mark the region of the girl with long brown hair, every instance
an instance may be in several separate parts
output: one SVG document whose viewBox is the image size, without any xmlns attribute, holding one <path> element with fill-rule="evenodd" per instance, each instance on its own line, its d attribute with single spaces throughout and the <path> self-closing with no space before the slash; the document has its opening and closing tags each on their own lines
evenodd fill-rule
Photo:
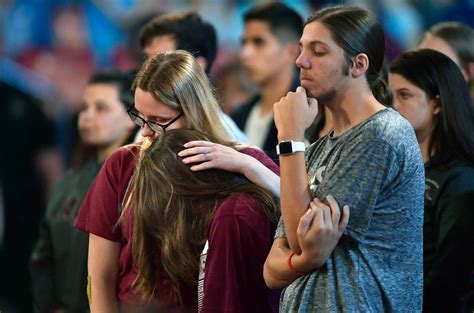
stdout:
<svg viewBox="0 0 474 313">
<path fill-rule="evenodd" d="M 135 93 L 135 103 L 128 111 L 130 117 L 141 129 L 146 142 L 125 147 L 110 156 L 105 163 L 86 197 L 76 220 L 76 227 L 89 233 L 89 250 L 88 267 L 90 280 L 91 304 L 91 312 L 114 312 L 136 307 L 148 294 L 142 294 L 137 276 L 143 274 L 149 277 L 147 272 L 136 267 L 134 262 L 140 262 L 132 257 L 134 246 L 133 234 L 139 226 L 134 224 L 135 206 L 127 207 L 127 195 L 132 189 L 131 179 L 136 169 L 137 160 L 141 150 L 149 146 L 165 132 L 181 128 L 197 130 L 207 135 L 223 145 L 207 142 L 202 146 L 186 149 L 184 162 L 201 163 L 190 167 L 192 171 L 211 167 L 239 173 L 276 194 L 279 189 L 278 167 L 261 151 L 249 148 L 244 149 L 236 143 L 231 142 L 220 120 L 218 106 L 205 73 L 190 53 L 182 50 L 154 55 L 145 62 L 136 77 L 133 86 Z M 175 277 L 168 277 L 157 252 L 160 247 L 155 247 L 157 258 L 151 261 L 157 270 L 157 274 L 155 287 L 157 291 L 153 301 L 168 310 L 187 311 L 197 311 L 197 297 L 195 288 L 191 286 L 180 287 L 180 297 L 174 297 Z M 156 185 L 158 191 L 166 186 Z M 123 215 L 119 223 L 119 217 L 123 211 Z M 142 286 L 150 286 L 149 281 Z M 156 221 L 157 225 L 163 221 Z"/>
<path fill-rule="evenodd" d="M 199 276 L 202 283 L 199 289 L 199 311 L 271 312 L 268 299 L 270 292 L 263 279 L 262 270 L 265 259 L 272 243 L 273 234 L 279 215 L 273 195 L 268 191 L 250 182 L 241 175 L 216 169 L 194 172 L 177 154 L 188 141 L 205 140 L 219 143 L 218 139 L 197 131 L 181 129 L 167 132 L 158 137 L 149 148 L 141 153 L 132 181 L 129 205 L 134 211 L 132 242 L 132 252 L 134 263 L 138 270 L 133 286 L 144 299 L 152 301 L 163 296 L 181 298 L 181 290 L 188 287 L 197 290 Z M 163 295 L 161 287 L 165 280 L 171 285 L 171 293 Z M 201 257 L 203 265 L 199 273 L 200 254 L 206 243 L 206 248 Z"/>
</svg>

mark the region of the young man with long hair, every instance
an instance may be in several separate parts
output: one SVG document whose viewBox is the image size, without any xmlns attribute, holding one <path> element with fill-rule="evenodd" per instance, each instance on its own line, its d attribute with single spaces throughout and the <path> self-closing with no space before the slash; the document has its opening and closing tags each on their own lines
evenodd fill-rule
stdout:
<svg viewBox="0 0 474 313">
<path fill-rule="evenodd" d="M 389 104 L 388 92 L 381 76 L 384 53 L 384 33 L 381 26 L 370 12 L 354 6 L 334 6 L 318 11 L 306 21 L 300 43 L 301 51 L 296 63 L 300 69 L 301 86 L 274 105 L 275 121 L 278 131 L 281 177 L 281 201 L 282 219 L 264 269 L 265 281 L 271 287 L 285 287 L 280 308 L 281 312 L 340 312 L 344 311 L 377 312 L 403 310 L 407 308 L 415 312 L 422 309 L 422 241 L 424 168 L 414 132 L 409 123 L 395 111 L 385 106 Z M 334 127 L 330 133 L 317 141 L 304 153 L 304 131 L 314 121 L 319 103 L 330 110 Z"/>
</svg>

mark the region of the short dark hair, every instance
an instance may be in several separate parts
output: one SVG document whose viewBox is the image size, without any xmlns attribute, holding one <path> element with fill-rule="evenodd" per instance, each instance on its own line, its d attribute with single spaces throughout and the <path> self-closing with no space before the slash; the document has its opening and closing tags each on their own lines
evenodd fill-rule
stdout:
<svg viewBox="0 0 474 313">
<path fill-rule="evenodd" d="M 339 5 L 337 6 L 331 6 L 318 11 L 306 20 L 305 26 L 313 22 L 319 22 L 326 26 L 329 30 L 333 39 L 344 51 L 348 64 L 352 64 L 352 58 L 360 53 L 364 53 L 368 56 L 369 62 L 369 66 L 366 75 L 368 83 L 375 98 L 382 104 L 387 105 L 391 105 L 391 95 L 385 82 L 383 75 L 383 69 L 385 49 L 385 37 L 383 28 L 372 13 L 360 7 L 347 5 Z"/>
<path fill-rule="evenodd" d="M 460 69 L 450 58 L 439 52 L 428 49 L 422 49 L 403 53 L 393 62 L 390 68 L 390 73 L 398 74 L 424 91 L 429 100 L 439 96 L 441 110 L 437 119 L 429 147 L 430 152 L 435 151 L 435 156 L 429 160 L 431 166 L 442 166 L 455 159 L 474 164 L 474 113 L 467 85 Z"/>
<path fill-rule="evenodd" d="M 284 42 L 298 41 L 301 36 L 303 28 L 303 19 L 296 11 L 284 4 L 279 2 L 273 2 L 256 5 L 245 13 L 243 18 L 245 23 L 255 20 L 264 22 L 268 24 L 271 32 L 281 41 Z"/>
<path fill-rule="evenodd" d="M 468 63 L 474 62 L 474 29 L 460 22 L 442 22 L 432 26 L 425 34 L 423 38 L 428 34 L 438 37 L 445 41 L 452 48 L 460 62 L 460 66 L 464 69 L 467 69 Z"/>
<path fill-rule="evenodd" d="M 205 21 L 195 12 L 186 12 L 188 13 L 170 14 L 165 14 L 157 17 L 145 25 L 141 30 L 139 36 L 139 42 L 142 49 L 149 44 L 155 37 L 167 35 L 173 36 L 176 44 L 176 49 L 188 51 L 196 57 L 202 57 L 206 59 L 207 63 L 207 67 L 204 71 L 209 72 L 216 57 L 217 49 L 217 36 L 215 28 L 209 22 Z"/>
<path fill-rule="evenodd" d="M 126 109 L 134 104 L 134 96 L 131 88 L 133 82 L 133 78 L 131 73 L 122 72 L 117 70 L 102 70 L 94 73 L 89 80 L 88 85 L 95 84 L 109 84 L 114 85 L 118 88 L 119 94 L 119 99 Z"/>
</svg>

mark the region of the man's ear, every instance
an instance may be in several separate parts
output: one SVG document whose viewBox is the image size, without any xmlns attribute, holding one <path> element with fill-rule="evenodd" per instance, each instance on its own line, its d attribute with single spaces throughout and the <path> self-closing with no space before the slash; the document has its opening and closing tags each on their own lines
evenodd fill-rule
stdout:
<svg viewBox="0 0 474 313">
<path fill-rule="evenodd" d="M 358 77 L 363 75 L 367 72 L 369 65 L 369 61 L 368 56 L 364 53 L 360 53 L 353 57 L 352 60 L 351 73 L 353 77 Z"/>
<path fill-rule="evenodd" d="M 198 63 L 203 70 L 203 71 L 207 72 L 206 71 L 208 65 L 208 61 L 204 57 L 200 56 L 196 58 L 197 63 Z"/>
</svg>

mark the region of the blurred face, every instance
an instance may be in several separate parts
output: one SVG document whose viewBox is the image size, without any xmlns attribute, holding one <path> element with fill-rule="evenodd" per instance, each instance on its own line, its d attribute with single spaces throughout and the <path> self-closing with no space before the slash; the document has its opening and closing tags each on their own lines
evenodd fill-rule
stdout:
<svg viewBox="0 0 474 313">
<path fill-rule="evenodd" d="M 444 54 L 453 60 L 459 67 L 459 60 L 455 52 L 449 45 L 447 42 L 440 38 L 432 35 L 431 34 L 427 34 L 423 39 L 418 48 L 423 49 L 430 49 L 435 50 Z"/>
<path fill-rule="evenodd" d="M 150 121 L 154 121 L 161 124 L 167 124 L 179 115 L 179 111 L 171 108 L 162 102 L 157 100 L 148 92 L 144 91 L 140 88 L 136 88 L 135 93 L 135 108 L 143 119 Z M 147 138 L 153 141 L 162 131 L 160 127 L 158 133 L 150 129 L 148 125 L 144 125 L 142 129 L 142 136 Z M 186 120 L 184 116 L 179 118 L 167 127 L 166 130 L 182 128 L 186 127 Z"/>
<path fill-rule="evenodd" d="M 291 58 L 288 45 L 282 44 L 276 36 L 272 33 L 268 24 L 262 21 L 251 21 L 245 24 L 244 32 L 241 40 L 242 44 L 240 55 L 240 60 L 244 69 L 250 80 L 258 86 L 263 86 L 275 76 L 280 75 L 292 65 L 295 57 Z"/>
<path fill-rule="evenodd" d="M 99 147 L 105 147 L 122 143 L 134 127 L 133 123 L 129 119 L 125 109 L 119 99 L 119 93 L 118 89 L 115 85 L 98 83 L 89 85 L 86 88 L 83 95 L 83 106 L 79 114 L 78 125 L 80 135 L 82 140 L 87 144 Z"/>
<path fill-rule="evenodd" d="M 417 48 L 424 49 L 430 49 L 435 50 L 447 56 L 459 66 L 464 76 L 467 80 L 467 74 L 465 70 L 461 66 L 460 61 L 456 53 L 447 42 L 440 38 L 427 33 Z"/>
<path fill-rule="evenodd" d="M 389 74 L 389 85 L 394 97 L 394 107 L 400 114 L 408 120 L 415 130 L 416 135 L 430 133 L 434 126 L 434 117 L 440 112 L 440 108 L 436 100 L 429 99 L 424 91 L 420 88 L 400 75 L 392 73 Z"/>
<path fill-rule="evenodd" d="M 145 54 L 147 58 L 148 58 L 158 53 L 167 52 L 176 50 L 176 43 L 173 35 L 164 35 L 162 36 L 158 36 L 153 38 L 149 44 L 144 47 L 143 51 Z"/>
<path fill-rule="evenodd" d="M 349 72 L 350 68 L 344 56 L 344 52 L 331 37 L 330 31 L 322 24 L 318 22 L 313 22 L 305 26 L 300 42 L 300 54 L 297 59 L 296 63 L 300 70 L 300 78 L 301 84 L 306 90 L 308 95 L 317 99 L 323 104 L 335 98 L 339 91 L 347 87 L 350 81 L 350 77 Z"/>
</svg>

